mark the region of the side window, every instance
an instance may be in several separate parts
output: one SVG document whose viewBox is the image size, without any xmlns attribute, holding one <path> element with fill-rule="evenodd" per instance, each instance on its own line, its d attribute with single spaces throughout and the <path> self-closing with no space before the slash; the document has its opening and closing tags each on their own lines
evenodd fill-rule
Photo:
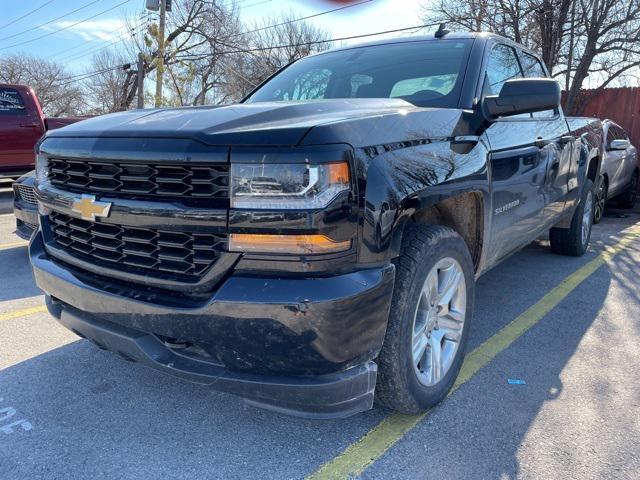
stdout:
<svg viewBox="0 0 640 480">
<path fill-rule="evenodd" d="M 529 54 L 523 52 L 521 59 L 523 71 L 526 78 L 546 78 L 547 76 L 541 63 L 537 58 Z"/>
<path fill-rule="evenodd" d="M 523 78 L 521 68 L 515 50 L 511 47 L 504 45 L 495 45 L 490 54 L 486 72 L 483 90 L 483 95 L 495 95 L 499 94 L 502 87 L 506 81 L 515 78 Z"/>
<path fill-rule="evenodd" d="M 525 52 L 521 52 L 521 62 L 525 78 L 548 78 L 541 63 L 537 58 Z M 553 110 L 548 110 L 546 111 L 536 112 L 532 114 L 534 118 L 549 118 L 554 116 L 556 112 Z"/>
<path fill-rule="evenodd" d="M 615 130 L 615 127 L 612 125 L 610 125 L 607 131 L 607 135 L 606 140 L 607 145 L 608 145 L 614 140 L 617 138 Z"/>
<path fill-rule="evenodd" d="M 9 88 L 0 88 L 0 115 L 7 115 L 26 114 L 26 111 L 23 100 L 20 94 L 17 90 Z"/>
<path fill-rule="evenodd" d="M 610 127 L 612 128 L 610 129 L 614 130 L 614 135 L 615 139 L 625 140 L 629 139 L 628 138 L 625 132 L 621 127 L 617 126 Z"/>
</svg>

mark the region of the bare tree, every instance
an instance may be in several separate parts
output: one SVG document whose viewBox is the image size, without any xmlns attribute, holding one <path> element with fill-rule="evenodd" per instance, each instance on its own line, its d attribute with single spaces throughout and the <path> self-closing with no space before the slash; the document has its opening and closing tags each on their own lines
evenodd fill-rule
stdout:
<svg viewBox="0 0 640 480">
<path fill-rule="evenodd" d="M 90 105 L 90 113 L 95 114 L 110 113 L 130 109 L 137 92 L 135 65 L 127 64 L 127 56 L 114 50 L 103 50 L 93 57 L 87 78 L 83 81 L 87 98 Z"/>
<path fill-rule="evenodd" d="M 172 12 L 167 17 L 164 44 L 163 69 L 169 75 L 166 83 L 164 103 L 170 105 L 197 105 L 216 100 L 210 94 L 216 87 L 221 85 L 223 73 L 220 67 L 220 57 L 218 53 L 223 45 L 234 44 L 239 39 L 241 26 L 236 1 L 196 0 L 178 0 L 173 2 Z M 160 38 L 160 34 L 157 23 L 151 23 L 145 35 L 135 37 L 126 50 L 131 57 L 137 56 L 138 52 L 143 52 L 145 59 L 145 75 L 153 74 L 160 63 L 158 55 Z"/>
<path fill-rule="evenodd" d="M 0 83 L 21 84 L 31 86 L 37 94 L 45 114 L 49 116 L 72 116 L 80 114 L 85 109 L 85 100 L 80 86 L 71 80 L 72 76 L 63 65 L 56 62 L 24 54 L 11 54 L 0 58 Z"/>
<path fill-rule="evenodd" d="M 223 52 L 231 48 L 239 49 L 242 42 L 242 27 L 239 17 L 239 11 L 234 2 L 210 2 L 201 10 L 190 28 L 183 33 L 191 35 L 189 41 L 184 44 L 184 48 L 175 50 L 168 58 L 169 70 L 173 91 L 179 99 L 181 105 L 203 105 L 209 103 L 220 103 L 226 101 L 226 95 L 221 88 L 225 82 L 226 69 Z"/>
<path fill-rule="evenodd" d="M 174 0 L 172 12 L 167 15 L 163 62 L 165 74 L 163 104 L 170 106 L 216 104 L 239 100 L 270 75 L 290 62 L 310 54 L 329 48 L 327 32 L 307 22 L 299 20 L 293 13 L 264 20 L 258 24 L 246 26 L 241 23 L 236 0 Z M 141 28 L 139 17 L 127 20 L 127 31 L 134 32 L 127 43 L 112 46 L 97 53 L 83 76 L 77 76 L 77 82 L 84 87 L 90 113 L 107 113 L 131 108 L 138 91 L 136 58 L 142 52 L 144 73 L 153 83 L 153 76 L 160 62 L 158 57 L 159 31 L 157 23 L 149 16 L 148 28 Z"/>
<path fill-rule="evenodd" d="M 434 6 L 424 10 L 427 20 L 440 19 L 465 30 L 478 31 L 485 30 L 501 34 L 540 52 L 545 63 L 555 76 L 564 76 L 566 92 L 566 110 L 573 114 L 581 113 L 582 104 L 580 92 L 588 78 L 588 85 L 596 90 L 621 82 L 640 65 L 640 0 L 631 0 L 624 2 L 617 0 L 471 0 L 440 0 Z"/>
<path fill-rule="evenodd" d="M 324 40 L 331 38 L 328 32 L 306 21 L 296 21 L 296 16 L 293 12 L 281 16 L 269 18 L 251 26 L 245 36 L 246 47 L 226 56 L 224 60 L 225 65 L 226 81 L 224 89 L 232 100 L 239 100 L 274 73 L 288 64 L 310 54 L 326 50 L 332 45 Z"/>
<path fill-rule="evenodd" d="M 299 21 L 293 13 L 264 20 L 258 24 L 243 27 L 240 21 L 236 2 L 186 0 L 174 3 L 179 6 L 171 16 L 170 28 L 172 32 L 166 38 L 165 63 L 168 74 L 167 89 L 170 97 L 166 103 L 177 105 L 201 105 L 209 103 L 222 103 L 239 100 L 270 75 L 290 62 L 315 52 L 327 49 L 329 44 L 321 42 L 330 36 L 327 32 L 305 21 Z M 146 38 L 147 53 L 152 70 L 157 43 L 154 27 Z"/>
</svg>

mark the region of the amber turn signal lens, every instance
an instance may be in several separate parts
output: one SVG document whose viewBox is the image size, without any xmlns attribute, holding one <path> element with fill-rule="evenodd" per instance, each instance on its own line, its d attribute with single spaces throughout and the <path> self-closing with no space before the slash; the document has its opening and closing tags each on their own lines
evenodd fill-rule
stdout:
<svg viewBox="0 0 640 480">
<path fill-rule="evenodd" d="M 324 235 L 281 235 L 259 234 L 231 234 L 229 242 L 229 250 L 235 252 L 268 253 L 297 254 L 310 254 L 333 253 L 348 250 L 351 246 L 351 240 L 337 242 Z"/>
<path fill-rule="evenodd" d="M 345 161 L 340 163 L 332 163 L 327 165 L 329 180 L 329 184 L 349 184 L 350 179 L 349 166 Z"/>
</svg>

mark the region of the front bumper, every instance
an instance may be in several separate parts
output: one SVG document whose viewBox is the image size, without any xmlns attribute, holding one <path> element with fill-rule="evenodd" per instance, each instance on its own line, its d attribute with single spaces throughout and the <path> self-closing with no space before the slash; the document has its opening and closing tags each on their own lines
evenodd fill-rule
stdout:
<svg viewBox="0 0 640 480">
<path fill-rule="evenodd" d="M 26 202 L 22 200 L 16 199 L 14 202 L 14 214 L 16 218 L 16 235 L 25 240 L 29 240 L 38 226 L 38 215 L 37 206 Z"/>
<path fill-rule="evenodd" d="M 252 403 L 291 414 L 324 418 L 348 416 L 372 407 L 377 368 L 373 360 L 379 352 L 385 333 L 393 286 L 394 268 L 390 266 L 325 278 L 275 278 L 232 276 L 226 279 L 204 305 L 176 304 L 176 296 L 171 305 L 154 302 L 127 286 L 78 271 L 51 258 L 45 250 L 42 235 L 38 234 L 31 240 L 30 253 L 37 284 L 47 293 L 49 310 L 63 325 L 102 347 L 119 353 L 123 356 L 191 381 L 207 384 L 218 390 L 240 395 Z M 207 355 L 195 355 L 174 347 L 185 344 L 194 345 Z"/>
</svg>

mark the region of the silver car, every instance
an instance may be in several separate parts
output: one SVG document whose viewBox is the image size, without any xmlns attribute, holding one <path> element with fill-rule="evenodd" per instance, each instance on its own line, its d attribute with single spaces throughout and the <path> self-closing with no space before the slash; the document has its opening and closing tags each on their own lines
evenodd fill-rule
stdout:
<svg viewBox="0 0 640 480">
<path fill-rule="evenodd" d="M 610 120 L 604 120 L 603 125 L 603 157 L 600 180 L 597 188 L 596 203 L 594 211 L 594 223 L 598 223 L 602 217 L 606 202 L 611 199 L 616 198 L 620 207 L 625 208 L 634 208 L 640 173 L 636 149 L 631 143 L 624 129 Z"/>
</svg>

